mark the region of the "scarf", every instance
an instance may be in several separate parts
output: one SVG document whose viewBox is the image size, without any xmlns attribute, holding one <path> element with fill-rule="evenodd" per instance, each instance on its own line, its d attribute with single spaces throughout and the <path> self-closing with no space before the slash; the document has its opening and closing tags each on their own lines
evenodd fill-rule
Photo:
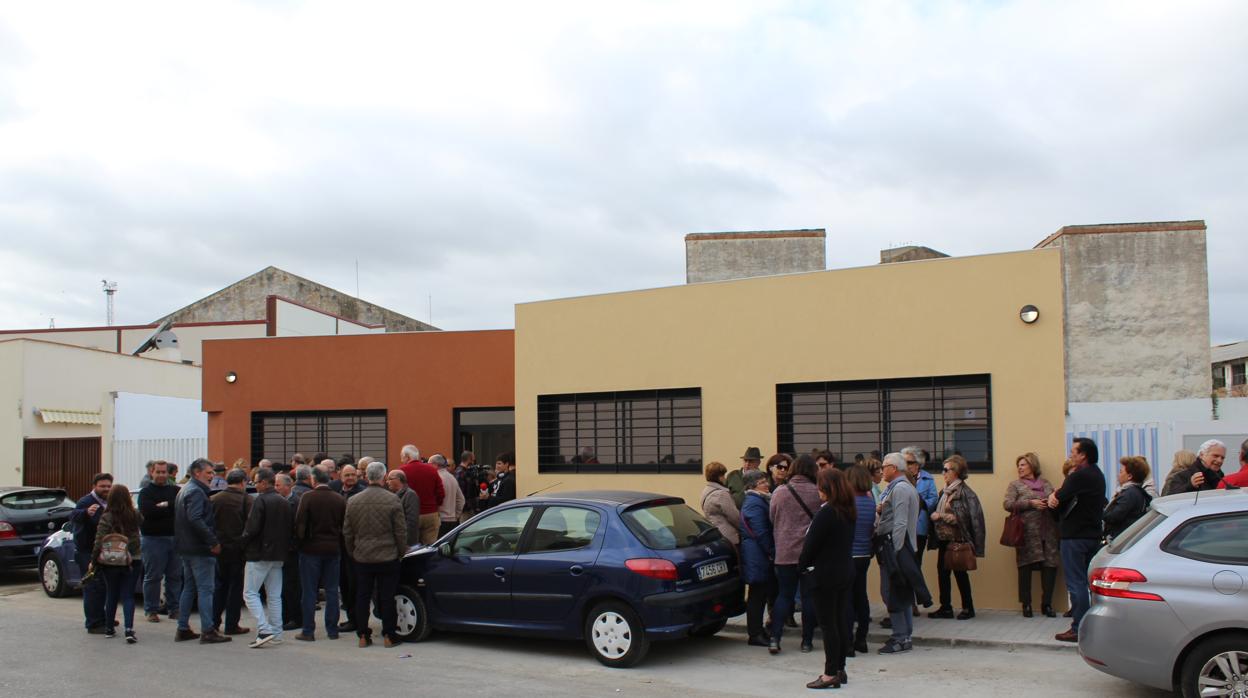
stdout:
<svg viewBox="0 0 1248 698">
<path fill-rule="evenodd" d="M 1025 479 L 1020 478 L 1022 482 L 1028 486 L 1034 495 L 1035 494 L 1038 498 L 1043 498 L 1046 496 L 1044 490 L 1044 481 L 1039 478 Z"/>
</svg>

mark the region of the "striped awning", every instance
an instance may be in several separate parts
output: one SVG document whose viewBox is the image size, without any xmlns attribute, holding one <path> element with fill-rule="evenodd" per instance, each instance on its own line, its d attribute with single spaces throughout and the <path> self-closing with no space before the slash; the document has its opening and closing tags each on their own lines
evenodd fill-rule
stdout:
<svg viewBox="0 0 1248 698">
<path fill-rule="evenodd" d="M 54 423 L 96 425 L 101 425 L 101 412 L 74 410 L 40 409 L 38 412 L 44 424 Z"/>
</svg>

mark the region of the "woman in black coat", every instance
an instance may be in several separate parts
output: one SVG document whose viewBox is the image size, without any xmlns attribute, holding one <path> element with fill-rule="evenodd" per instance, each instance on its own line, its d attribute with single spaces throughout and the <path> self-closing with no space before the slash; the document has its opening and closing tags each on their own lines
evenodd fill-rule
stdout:
<svg viewBox="0 0 1248 698">
<path fill-rule="evenodd" d="M 809 583 L 812 588 L 816 614 L 823 636 L 825 663 L 823 673 L 806 686 L 813 689 L 838 688 L 848 680 L 845 671 L 846 652 L 851 646 L 848 626 L 844 621 L 854 577 L 852 558 L 852 547 L 855 528 L 856 510 L 853 491 L 844 473 L 836 468 L 825 468 L 818 473 L 818 491 L 824 504 L 816 514 L 807 533 L 799 560 L 799 569 L 810 577 Z"/>
<path fill-rule="evenodd" d="M 1142 488 L 1151 471 L 1146 459 L 1137 455 L 1120 458 L 1121 469 L 1119 475 L 1120 488 L 1103 512 L 1103 525 L 1106 538 L 1111 540 L 1119 535 L 1147 511 L 1151 502 L 1151 496 Z"/>
</svg>

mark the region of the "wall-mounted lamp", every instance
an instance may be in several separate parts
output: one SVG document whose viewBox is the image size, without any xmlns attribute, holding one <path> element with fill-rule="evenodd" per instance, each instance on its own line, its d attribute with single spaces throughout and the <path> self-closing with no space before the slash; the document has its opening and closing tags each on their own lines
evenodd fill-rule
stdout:
<svg viewBox="0 0 1248 698">
<path fill-rule="evenodd" d="M 1033 324 L 1038 320 L 1040 313 L 1037 307 L 1029 304 L 1022 307 L 1019 313 L 1020 319 L 1026 324 Z"/>
<path fill-rule="evenodd" d="M 232 384 L 238 381 L 238 377 L 237 372 L 231 371 L 226 374 L 225 379 L 226 382 Z"/>
</svg>

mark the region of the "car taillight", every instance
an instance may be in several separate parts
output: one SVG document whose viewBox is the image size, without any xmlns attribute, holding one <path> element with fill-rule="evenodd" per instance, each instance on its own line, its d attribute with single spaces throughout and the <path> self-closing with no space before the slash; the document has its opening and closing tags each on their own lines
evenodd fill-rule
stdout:
<svg viewBox="0 0 1248 698">
<path fill-rule="evenodd" d="M 1147 583 L 1147 577 L 1135 570 L 1125 568 L 1105 567 L 1093 569 L 1089 576 L 1090 590 L 1095 594 L 1107 597 L 1154 601 L 1165 601 L 1162 597 L 1156 594 L 1131 590 L 1132 584 Z"/>
<path fill-rule="evenodd" d="M 661 580 L 678 580 L 678 573 L 675 564 L 668 560 L 655 558 L 628 559 L 625 564 L 629 570 L 640 575 Z"/>
<path fill-rule="evenodd" d="M 0 540 L 18 538 L 15 527 L 11 523 L 0 521 Z"/>
</svg>

